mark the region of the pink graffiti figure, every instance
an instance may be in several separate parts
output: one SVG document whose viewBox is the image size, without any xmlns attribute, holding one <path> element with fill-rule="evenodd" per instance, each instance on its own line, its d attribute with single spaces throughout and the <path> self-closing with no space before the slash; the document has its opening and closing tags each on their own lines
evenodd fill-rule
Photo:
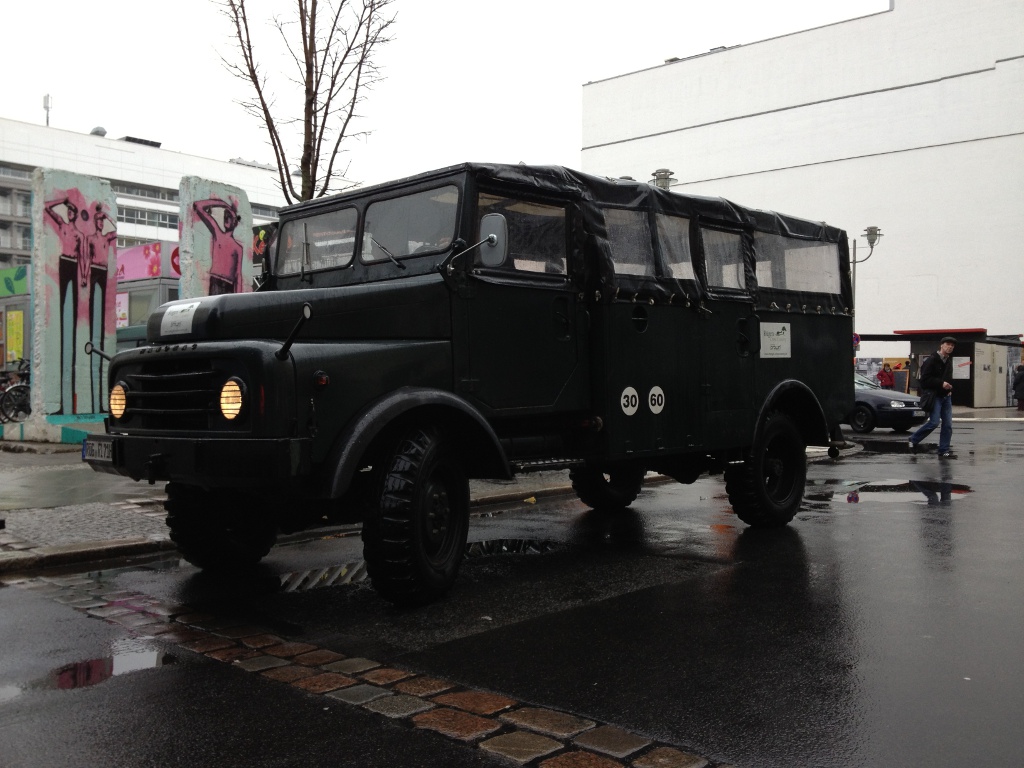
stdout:
<svg viewBox="0 0 1024 768">
<path fill-rule="evenodd" d="M 242 288 L 241 281 L 243 251 L 243 244 L 234 237 L 234 232 L 241 220 L 238 211 L 238 200 L 232 199 L 230 203 L 216 198 L 195 202 L 194 207 L 196 215 L 211 232 L 212 238 L 210 253 L 211 257 L 209 277 L 209 295 L 240 292 Z"/>
<path fill-rule="evenodd" d="M 63 387 L 60 413 L 77 413 L 75 377 L 76 340 L 80 331 L 95 342 L 104 338 L 106 317 L 105 296 L 107 272 L 116 237 L 116 225 L 110 217 L 105 204 L 98 201 L 88 202 L 78 189 L 57 190 L 55 197 L 44 204 L 45 220 L 57 234 L 61 244 L 58 275 L 61 327 L 61 366 L 67 386 Z M 100 383 L 93 381 L 91 385 L 91 412 L 97 411 Z M 94 327 L 93 316 L 99 317 L 99 328 Z M 71 398 L 71 403 L 65 401 L 66 396 Z M 100 311 L 94 315 L 93 308 Z"/>
</svg>

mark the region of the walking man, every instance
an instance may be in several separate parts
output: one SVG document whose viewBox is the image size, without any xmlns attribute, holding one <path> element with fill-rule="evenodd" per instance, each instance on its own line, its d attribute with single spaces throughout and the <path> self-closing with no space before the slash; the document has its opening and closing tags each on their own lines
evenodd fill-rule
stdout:
<svg viewBox="0 0 1024 768">
<path fill-rule="evenodd" d="M 950 447 L 952 432 L 952 355 L 956 342 L 956 338 L 947 336 L 941 339 L 939 350 L 931 354 L 922 364 L 920 372 L 920 389 L 922 396 L 929 392 L 934 393 L 934 401 L 929 418 L 909 439 L 909 449 L 916 453 L 918 444 L 941 424 L 938 452 L 938 457 L 946 459 L 955 459 L 956 455 L 951 452 Z"/>
</svg>

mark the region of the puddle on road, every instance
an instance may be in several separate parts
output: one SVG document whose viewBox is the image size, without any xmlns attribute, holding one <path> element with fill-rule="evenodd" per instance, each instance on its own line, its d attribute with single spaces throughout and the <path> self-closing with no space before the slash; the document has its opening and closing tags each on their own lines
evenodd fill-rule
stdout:
<svg viewBox="0 0 1024 768">
<path fill-rule="evenodd" d="M 834 502 L 847 503 L 861 503 L 866 501 L 906 503 L 925 503 L 930 505 L 951 502 L 953 498 L 972 493 L 973 489 L 967 485 L 942 481 L 907 480 L 853 481 L 847 480 L 829 479 L 807 481 L 804 498 L 804 507 L 809 510 L 824 511 Z"/>
<path fill-rule="evenodd" d="M 23 686 L 15 685 L 0 686 L 0 704 L 13 699 L 27 690 L 69 690 L 96 685 L 114 677 L 148 669 L 156 668 L 176 663 L 178 659 L 173 655 L 160 650 L 132 651 L 116 652 L 109 656 L 66 664 L 54 670 L 44 677 Z"/>
<path fill-rule="evenodd" d="M 67 690 L 95 685 L 113 677 L 147 669 L 156 668 L 175 663 L 178 658 L 161 650 L 121 653 L 106 657 L 68 664 L 54 671 L 50 676 L 32 685 L 33 688 Z"/>
</svg>

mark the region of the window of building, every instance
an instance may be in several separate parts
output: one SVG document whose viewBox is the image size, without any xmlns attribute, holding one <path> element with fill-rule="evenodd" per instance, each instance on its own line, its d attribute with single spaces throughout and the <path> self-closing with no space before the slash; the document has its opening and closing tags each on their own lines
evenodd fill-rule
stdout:
<svg viewBox="0 0 1024 768">
<path fill-rule="evenodd" d="M 177 213 L 172 213 L 128 207 L 118 206 L 117 221 L 120 223 L 167 228 L 171 228 L 177 230 L 179 217 Z"/>
<path fill-rule="evenodd" d="M 258 216 L 264 218 L 276 220 L 278 217 L 278 209 L 270 207 L 252 204 L 251 209 L 254 216 Z"/>
<path fill-rule="evenodd" d="M 0 164 L 0 176 L 4 176 L 12 178 L 23 179 L 32 179 L 32 171 L 28 170 L 20 169 Z"/>
<path fill-rule="evenodd" d="M 177 190 L 169 190 L 122 183 L 112 183 L 111 188 L 117 194 L 174 202 L 179 201 L 179 195 Z"/>
<path fill-rule="evenodd" d="M 158 288 L 155 286 L 150 288 L 130 290 L 129 295 L 128 322 L 129 326 L 142 325 L 146 323 L 153 307 L 154 299 L 157 294 Z"/>
</svg>

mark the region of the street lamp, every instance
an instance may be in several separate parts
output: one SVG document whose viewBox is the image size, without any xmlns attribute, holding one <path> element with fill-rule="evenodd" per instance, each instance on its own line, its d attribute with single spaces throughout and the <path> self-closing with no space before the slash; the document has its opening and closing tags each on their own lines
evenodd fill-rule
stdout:
<svg viewBox="0 0 1024 768">
<path fill-rule="evenodd" d="M 865 229 L 864 234 L 866 240 L 869 246 L 869 253 L 865 258 L 858 260 L 856 256 L 857 248 L 857 239 L 853 237 L 852 244 L 851 260 L 852 268 L 852 289 L 854 310 L 854 327 L 856 323 L 856 265 L 867 261 L 873 253 L 873 249 L 883 235 L 878 226 L 870 226 Z"/>
</svg>

